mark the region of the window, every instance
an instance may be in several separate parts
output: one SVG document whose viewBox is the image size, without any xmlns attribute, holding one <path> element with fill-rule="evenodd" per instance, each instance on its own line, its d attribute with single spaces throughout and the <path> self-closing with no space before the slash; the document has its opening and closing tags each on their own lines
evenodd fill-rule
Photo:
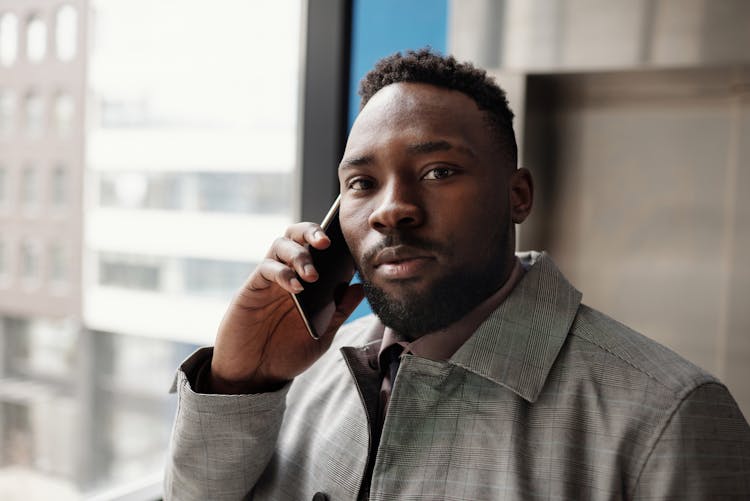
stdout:
<svg viewBox="0 0 750 501">
<path fill-rule="evenodd" d="M 63 5 L 57 12 L 55 34 L 55 45 L 57 58 L 62 61 L 69 61 L 75 58 L 77 50 L 77 28 L 78 18 L 76 10 L 71 5 Z"/>
<path fill-rule="evenodd" d="M 5 13 L 0 15 L 0 65 L 5 66 L 10 66 L 16 61 L 18 48 L 18 21 L 16 16 L 12 13 Z"/>
<path fill-rule="evenodd" d="M 0 285 L 7 277 L 7 267 L 6 246 L 5 241 L 0 236 Z"/>
<path fill-rule="evenodd" d="M 28 60 L 33 63 L 38 63 L 46 56 L 47 34 L 46 24 L 38 17 L 33 16 L 29 18 L 27 26 L 26 47 Z"/>
<path fill-rule="evenodd" d="M 21 245 L 20 253 L 21 263 L 21 277 L 26 281 L 35 281 L 38 279 L 39 267 L 39 258 L 38 249 L 36 245 L 29 241 L 24 241 Z"/>
<path fill-rule="evenodd" d="M 33 435 L 31 423 L 30 410 L 29 405 L 19 402 L 2 402 L 0 410 L 5 420 L 2 438 L 4 445 L 1 449 L 0 456 L 4 464 L 24 464 L 28 462 L 29 458 L 33 457 Z"/>
<path fill-rule="evenodd" d="M 99 285 L 150 291 L 159 291 L 162 286 L 162 271 L 163 265 L 157 260 L 132 256 L 113 254 L 101 254 L 99 260 Z"/>
<path fill-rule="evenodd" d="M 6 208 L 7 204 L 7 170 L 4 164 L 0 164 L 0 209 Z"/>
<path fill-rule="evenodd" d="M 69 136 L 72 131 L 74 123 L 74 101 L 70 95 L 64 92 L 59 92 L 55 98 L 54 113 L 54 123 L 55 131 L 59 136 L 64 137 Z"/>
<path fill-rule="evenodd" d="M 145 174 L 139 173 L 128 173 L 126 174 L 111 175 L 103 174 L 102 176 L 105 180 L 100 187 L 100 196 L 102 201 L 102 205 L 121 208 L 144 208 L 148 189 L 148 180 Z"/>
<path fill-rule="evenodd" d="M 68 195 L 67 192 L 67 176 L 65 167 L 61 166 L 57 166 L 52 170 L 50 188 L 51 192 L 50 201 L 53 208 L 58 209 L 65 207 Z"/>
<path fill-rule="evenodd" d="M 287 212 L 291 202 L 291 173 L 197 173 L 198 207 L 202 210 L 211 212 L 282 213 Z"/>
<path fill-rule="evenodd" d="M 27 165 L 22 171 L 21 186 L 21 194 L 22 206 L 27 210 L 32 210 L 37 206 L 38 200 L 38 187 L 37 170 L 35 166 L 31 165 Z"/>
<path fill-rule="evenodd" d="M 291 204 L 292 182 L 293 176 L 292 172 L 254 172 L 248 173 L 214 172 L 146 173 L 111 173 L 105 172 L 100 175 L 99 186 L 99 204 L 104 207 L 174 210 L 196 210 L 206 212 L 241 213 L 250 214 L 287 214 Z"/>
<path fill-rule="evenodd" d="M 27 93 L 25 104 L 25 122 L 27 134 L 31 137 L 40 137 L 44 131 L 44 103 L 41 97 L 33 92 Z"/>
<path fill-rule="evenodd" d="M 66 261 L 63 246 L 59 243 L 53 243 L 50 247 L 49 252 L 48 273 L 50 282 L 57 284 L 64 284 L 67 278 Z"/>
<path fill-rule="evenodd" d="M 191 295 L 203 295 L 230 298 L 240 287 L 246 278 L 254 268 L 257 263 L 223 261 L 204 259 L 188 258 L 183 260 L 183 268 L 185 293 Z"/>
<path fill-rule="evenodd" d="M 0 497 L 36 501 L 51 499 L 159 499 L 161 480 L 154 480 L 154 496 L 108 495 L 161 476 L 176 402 L 167 392 L 178 364 L 200 344 L 210 343 L 226 303 L 265 252 L 260 243 L 272 240 L 291 221 L 296 150 L 301 0 L 242 0 L 116 1 L 92 0 L 87 2 L 2 0 L 0 8 L 0 160 L 6 167 L 6 198 L 18 213 L 0 236 L 5 248 L 3 298 L 30 305 L 39 313 L 0 316 Z M 52 321 L 82 301 L 83 311 L 66 326 Z M 5 391 L 34 396 L 17 405 Z M 82 200 L 82 177 L 94 200 Z M 84 129 L 82 110 L 91 110 Z M 82 225 L 80 207 L 87 207 Z"/>
<path fill-rule="evenodd" d="M 9 89 L 4 89 L 0 88 L 0 139 L 10 137 L 15 129 L 15 95 L 13 91 Z"/>
</svg>

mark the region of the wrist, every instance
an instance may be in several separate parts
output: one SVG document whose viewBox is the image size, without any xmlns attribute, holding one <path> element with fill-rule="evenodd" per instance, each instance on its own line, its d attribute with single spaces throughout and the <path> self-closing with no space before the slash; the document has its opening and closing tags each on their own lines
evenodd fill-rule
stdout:
<svg viewBox="0 0 750 501">
<path fill-rule="evenodd" d="M 230 395 L 253 394 L 274 392 L 280 390 L 288 381 L 260 379 L 261 378 L 252 378 L 244 380 L 237 380 L 227 379 L 222 377 L 211 370 L 207 378 L 206 377 L 210 393 Z"/>
</svg>

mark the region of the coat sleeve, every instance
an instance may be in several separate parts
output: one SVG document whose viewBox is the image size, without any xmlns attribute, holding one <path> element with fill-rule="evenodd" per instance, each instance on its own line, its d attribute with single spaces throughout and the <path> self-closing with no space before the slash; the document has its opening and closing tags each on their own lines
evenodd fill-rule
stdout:
<svg viewBox="0 0 750 501">
<path fill-rule="evenodd" d="M 750 499 L 750 428 L 738 406 L 726 388 L 721 384 L 713 382 L 699 386 L 683 399 L 659 434 L 642 469 L 634 494 L 633 499 L 642 500 L 702 500 L 711 499 L 742 500 Z"/>
<path fill-rule="evenodd" d="M 196 352 L 183 363 L 177 373 L 173 389 L 178 395 L 176 416 L 171 438 L 165 473 L 164 488 L 164 501 L 219 500 L 238 500 L 247 497 L 269 462 L 274 450 L 285 410 L 285 399 L 289 384 L 277 392 L 249 395 L 221 395 L 196 393 L 191 385 L 192 376 L 198 368 L 209 362 L 213 351 L 209 347 Z"/>
</svg>

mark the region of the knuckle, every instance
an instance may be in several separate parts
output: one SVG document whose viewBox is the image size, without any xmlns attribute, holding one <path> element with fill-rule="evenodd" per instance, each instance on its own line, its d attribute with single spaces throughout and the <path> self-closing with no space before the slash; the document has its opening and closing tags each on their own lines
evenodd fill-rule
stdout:
<svg viewBox="0 0 750 501">
<path fill-rule="evenodd" d="M 284 246 L 288 239 L 287 237 L 278 237 L 273 241 L 272 246 L 274 249 L 278 249 Z"/>
<path fill-rule="evenodd" d="M 298 252 L 292 259 L 292 263 L 295 268 L 301 268 L 309 262 L 308 256 L 308 252 Z"/>
</svg>

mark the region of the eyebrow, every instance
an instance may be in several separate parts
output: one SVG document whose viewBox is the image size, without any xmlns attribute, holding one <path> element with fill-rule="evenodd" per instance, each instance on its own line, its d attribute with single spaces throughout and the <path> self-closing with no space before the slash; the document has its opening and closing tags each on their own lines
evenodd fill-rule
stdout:
<svg viewBox="0 0 750 501">
<path fill-rule="evenodd" d="M 430 141 L 408 145 L 406 148 L 407 153 L 411 155 L 418 155 L 427 154 L 439 151 L 445 151 L 454 150 L 474 158 L 478 158 L 476 153 L 470 147 L 462 145 L 456 145 L 444 140 Z M 341 163 L 339 167 L 341 169 L 358 166 L 368 165 L 374 162 L 374 155 L 365 155 L 344 159 Z"/>
<path fill-rule="evenodd" d="M 356 157 L 345 159 L 343 159 L 339 166 L 339 169 L 344 169 L 342 168 L 361 166 L 366 165 L 373 163 L 374 159 L 373 155 L 365 155 L 363 156 Z"/>
<path fill-rule="evenodd" d="M 430 141 L 407 146 L 407 152 L 411 154 L 424 154 L 441 151 L 455 150 L 475 158 L 478 156 L 476 154 L 472 149 L 467 146 L 461 145 L 456 145 L 444 140 L 437 141 Z"/>
</svg>

